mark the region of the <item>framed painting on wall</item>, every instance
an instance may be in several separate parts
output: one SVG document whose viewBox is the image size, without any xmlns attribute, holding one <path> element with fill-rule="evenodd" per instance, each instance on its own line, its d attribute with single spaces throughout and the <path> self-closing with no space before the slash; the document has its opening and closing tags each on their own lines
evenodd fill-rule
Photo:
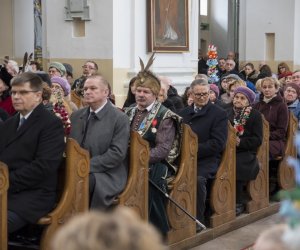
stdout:
<svg viewBox="0 0 300 250">
<path fill-rule="evenodd" d="M 148 52 L 184 52 L 189 51 L 189 28 L 188 5 L 188 0 L 147 0 L 147 20 Z"/>
</svg>

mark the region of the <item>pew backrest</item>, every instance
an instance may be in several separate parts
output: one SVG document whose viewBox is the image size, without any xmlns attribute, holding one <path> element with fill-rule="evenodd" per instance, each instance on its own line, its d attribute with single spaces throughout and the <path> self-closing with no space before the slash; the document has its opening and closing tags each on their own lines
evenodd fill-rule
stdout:
<svg viewBox="0 0 300 250">
<path fill-rule="evenodd" d="M 77 107 L 80 108 L 82 107 L 82 102 L 81 97 L 77 94 L 75 90 L 72 90 L 71 93 L 71 101 L 76 104 Z"/>
</svg>

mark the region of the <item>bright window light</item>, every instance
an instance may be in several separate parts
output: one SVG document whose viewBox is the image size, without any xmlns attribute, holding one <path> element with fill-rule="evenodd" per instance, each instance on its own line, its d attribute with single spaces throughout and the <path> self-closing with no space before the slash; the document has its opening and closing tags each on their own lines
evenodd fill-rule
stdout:
<svg viewBox="0 0 300 250">
<path fill-rule="evenodd" d="M 200 15 L 207 16 L 208 8 L 208 0 L 200 0 Z"/>
</svg>

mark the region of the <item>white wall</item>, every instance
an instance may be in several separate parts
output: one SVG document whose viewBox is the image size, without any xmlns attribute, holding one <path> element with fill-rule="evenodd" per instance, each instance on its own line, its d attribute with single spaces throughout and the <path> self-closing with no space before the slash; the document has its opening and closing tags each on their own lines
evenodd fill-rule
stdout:
<svg viewBox="0 0 300 250">
<path fill-rule="evenodd" d="M 300 69 L 300 31 L 300 1 L 298 0 L 295 1 L 294 16 L 295 16 L 294 23 L 294 31 L 293 29 L 294 35 L 294 54 L 293 58 L 294 60 L 294 64 L 296 65 L 296 69 Z"/>
<path fill-rule="evenodd" d="M 265 33 L 275 33 L 275 61 L 292 61 L 294 52 L 294 12 L 294 0 L 263 0 L 265 1 L 257 0 L 253 0 L 249 1 L 245 0 L 241 0 L 241 8 L 242 10 L 240 18 L 242 19 L 240 29 L 240 49 L 243 43 L 245 44 L 245 48 L 241 50 L 244 54 L 240 53 L 243 58 L 239 60 L 256 61 L 265 60 Z"/>
<path fill-rule="evenodd" d="M 14 52 L 13 58 L 23 58 L 25 52 L 29 53 L 34 52 L 34 9 L 32 0 L 13 0 L 13 30 L 14 28 L 13 35 L 14 45 L 13 54 Z"/>
<path fill-rule="evenodd" d="M 85 37 L 73 37 L 73 21 L 65 21 L 64 9 L 65 5 L 65 1 L 59 0 L 53 0 L 49 1 L 43 0 L 44 15 L 44 24 L 47 31 L 45 57 L 48 58 L 67 58 L 74 59 L 78 58 L 85 59 L 97 58 L 102 59 L 112 59 L 113 53 L 113 46 L 112 39 L 113 31 L 112 19 L 113 21 L 112 13 L 113 1 L 101 0 L 91 0 L 87 2 L 90 7 L 90 14 L 91 20 L 85 22 Z"/>
<path fill-rule="evenodd" d="M 209 1 L 210 7 L 210 33 L 211 43 L 217 46 L 218 50 L 218 53 L 219 57 L 226 57 L 229 49 L 228 48 L 228 1 L 226 0 L 211 0 Z"/>
<path fill-rule="evenodd" d="M 128 77 L 130 78 L 140 70 L 139 56 L 145 63 L 152 54 L 147 52 L 146 0 L 114 0 L 114 18 L 113 33 L 114 41 L 113 56 L 114 60 L 113 62 L 114 68 L 120 68 L 129 69 Z M 193 76 L 197 72 L 198 42 L 198 1 L 189 1 L 189 11 L 190 51 L 185 53 L 157 53 L 152 70 L 157 74 L 167 75 L 172 78 L 175 86 L 182 92 L 185 86 L 191 83 Z M 128 84 L 128 81 L 124 81 L 124 85 Z"/>
</svg>

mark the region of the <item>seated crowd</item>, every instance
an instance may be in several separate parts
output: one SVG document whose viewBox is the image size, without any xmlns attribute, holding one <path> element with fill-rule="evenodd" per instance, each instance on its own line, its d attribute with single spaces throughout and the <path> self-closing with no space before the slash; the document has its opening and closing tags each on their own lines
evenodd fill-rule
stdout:
<svg viewBox="0 0 300 250">
<path fill-rule="evenodd" d="M 71 65 L 54 62 L 49 65 L 48 73 L 36 71 L 37 64 L 32 63 L 31 72 L 20 73 L 16 62 L 9 60 L 1 67 L 0 76 L 0 160 L 8 165 L 9 173 L 8 208 L 8 233 L 14 233 L 28 224 L 35 223 L 55 206 L 57 181 L 57 171 L 62 161 L 66 137 L 74 138 L 90 155 L 89 193 L 91 210 L 110 211 L 114 201 L 126 186 L 128 169 L 127 153 L 130 142 L 130 130 L 136 131 L 149 143 L 150 149 L 149 172 L 149 220 L 165 238 L 170 229 L 166 208 L 166 199 L 162 191 L 168 193 L 168 183 L 177 174 L 183 124 L 189 125 L 198 138 L 197 171 L 197 219 L 205 224 L 206 201 L 209 196 L 210 182 L 216 175 L 227 140 L 228 120 L 236 131 L 236 214 L 243 213 L 248 197 L 245 190 L 248 182 L 255 179 L 259 170 L 257 151 L 262 142 L 262 115 L 270 124 L 269 151 L 271 174 L 275 176 L 278 163 L 284 156 L 289 110 L 300 120 L 300 69 L 292 73 L 286 63 L 279 63 L 276 78 L 269 66 L 263 63 L 257 72 L 252 63 L 248 63 L 238 72 L 234 58 L 219 59 L 219 82 L 209 84 L 207 74 L 198 74 L 181 98 L 169 77 L 155 75 L 149 69 L 153 61 L 152 56 L 147 65 L 141 63 L 142 67 L 139 73 L 130 81 L 127 98 L 122 109 L 116 108 L 110 85 L 105 78 L 98 73 L 98 65 L 93 61 L 87 60 L 83 66 L 82 76 L 72 83 L 73 71 Z M 123 228 L 116 219 L 122 215 L 113 214 L 110 219 L 95 213 L 73 222 L 74 226 L 81 225 L 88 230 L 92 222 L 97 220 L 108 227 L 118 227 L 120 231 L 129 229 L 132 234 L 139 234 L 129 227 Z M 55 249 L 75 249 L 73 239 L 80 231 L 73 232 L 73 226 L 65 227 L 65 234 L 58 235 Z M 71 90 L 82 98 L 82 106 L 77 107 L 71 98 Z M 99 225 L 95 234 L 106 230 Z M 114 243 L 114 239 L 105 239 L 104 235 L 101 244 L 108 240 Z M 151 229 L 145 229 L 141 227 L 142 231 L 152 233 Z M 154 234 L 155 244 L 161 244 Z M 273 187 L 272 194 L 278 191 L 278 187 Z M 130 222 L 131 218 L 122 218 Z"/>
</svg>

